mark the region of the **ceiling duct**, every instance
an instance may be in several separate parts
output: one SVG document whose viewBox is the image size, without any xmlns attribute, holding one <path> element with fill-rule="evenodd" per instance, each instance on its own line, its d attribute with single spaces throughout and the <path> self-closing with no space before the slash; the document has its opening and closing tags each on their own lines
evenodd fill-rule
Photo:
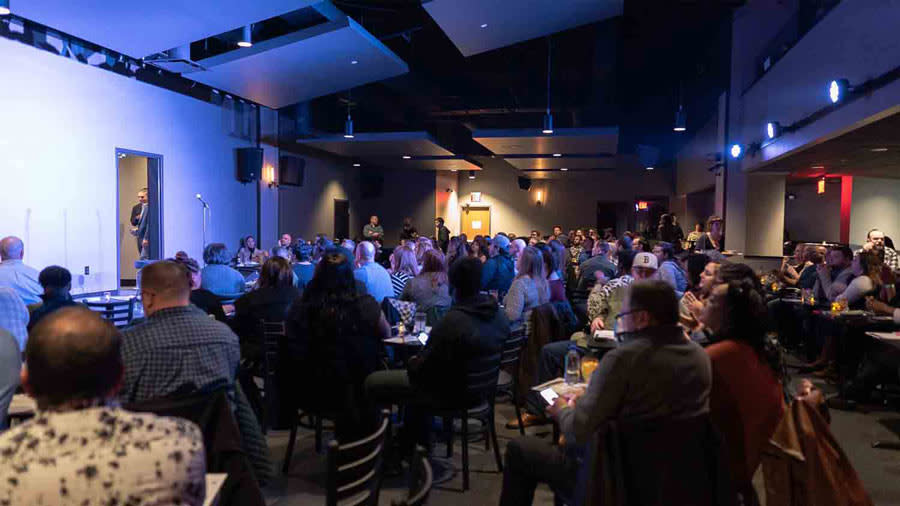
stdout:
<svg viewBox="0 0 900 506">
<path fill-rule="evenodd" d="M 163 53 L 159 53 L 145 59 L 144 62 L 174 73 L 183 74 L 207 70 L 206 68 L 191 60 L 190 49 L 190 45 L 184 45 L 169 50 Z"/>
</svg>

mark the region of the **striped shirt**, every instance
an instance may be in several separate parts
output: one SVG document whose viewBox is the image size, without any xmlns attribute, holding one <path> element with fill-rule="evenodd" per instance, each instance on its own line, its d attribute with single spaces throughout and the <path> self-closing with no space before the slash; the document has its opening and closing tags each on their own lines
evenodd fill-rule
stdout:
<svg viewBox="0 0 900 506">
<path fill-rule="evenodd" d="M 396 272 L 391 275 L 391 281 L 394 294 L 395 298 L 399 298 L 402 294 L 407 283 L 412 277 L 408 274 L 404 272 Z"/>
</svg>

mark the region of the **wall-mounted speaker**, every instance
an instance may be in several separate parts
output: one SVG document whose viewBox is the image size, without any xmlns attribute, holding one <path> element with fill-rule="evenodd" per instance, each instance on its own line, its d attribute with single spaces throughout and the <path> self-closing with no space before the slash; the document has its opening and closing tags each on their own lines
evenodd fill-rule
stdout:
<svg viewBox="0 0 900 506">
<path fill-rule="evenodd" d="M 259 148 L 237 148 L 237 178 L 239 182 L 246 183 L 259 180 L 261 172 L 263 160 L 263 149 Z"/>
<path fill-rule="evenodd" d="M 303 186 L 304 180 L 306 160 L 303 158 L 287 155 L 282 155 L 279 159 L 279 177 L 278 181 L 280 185 L 295 186 Z"/>
<path fill-rule="evenodd" d="M 521 190 L 529 190 L 532 184 L 532 180 L 530 178 L 519 176 L 518 179 L 518 185 Z"/>
</svg>

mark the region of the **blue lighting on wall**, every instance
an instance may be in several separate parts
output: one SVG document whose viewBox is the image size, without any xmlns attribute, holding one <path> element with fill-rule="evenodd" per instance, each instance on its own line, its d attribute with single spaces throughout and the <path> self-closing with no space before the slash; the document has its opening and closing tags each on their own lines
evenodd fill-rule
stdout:
<svg viewBox="0 0 900 506">
<path fill-rule="evenodd" d="M 733 144 L 729 149 L 730 156 L 734 159 L 740 159 L 743 154 L 743 147 L 739 144 Z"/>
</svg>

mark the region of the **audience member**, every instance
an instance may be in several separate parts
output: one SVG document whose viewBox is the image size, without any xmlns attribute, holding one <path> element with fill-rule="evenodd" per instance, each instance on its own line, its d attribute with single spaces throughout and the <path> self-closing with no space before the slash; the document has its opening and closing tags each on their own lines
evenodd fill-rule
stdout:
<svg viewBox="0 0 900 506">
<path fill-rule="evenodd" d="M 699 277 L 699 282 L 696 288 L 685 293 L 680 302 L 680 308 L 681 322 L 694 340 L 699 341 L 707 341 L 709 336 L 702 324 L 702 315 L 712 291 L 719 279 L 720 263 L 712 261 L 707 261 Z M 708 257 L 702 254 L 694 254 L 701 257 Z"/>
<path fill-rule="evenodd" d="M 722 218 L 718 216 L 712 216 L 708 219 L 706 228 L 707 232 L 701 234 L 695 245 L 695 251 L 704 252 L 711 250 L 722 251 L 724 239 L 724 222 Z"/>
<path fill-rule="evenodd" d="M 416 302 L 416 312 L 427 312 L 433 308 L 449 308 L 451 304 L 446 267 L 444 255 L 437 249 L 426 252 L 421 272 L 417 276 L 406 283 L 401 299 Z"/>
<path fill-rule="evenodd" d="M 498 353 L 510 331 L 509 322 L 493 297 L 480 293 L 483 264 L 474 257 L 457 262 L 451 270 L 449 277 L 457 299 L 448 313 L 435 325 L 423 350 L 409 361 L 407 370 L 378 371 L 370 375 L 365 382 L 367 396 L 375 403 L 381 405 L 401 404 L 405 406 L 405 422 L 401 440 L 407 455 L 415 444 L 427 445 L 429 425 L 425 411 L 429 407 L 467 407 L 480 400 L 465 398 L 466 370 L 465 361 Z"/>
<path fill-rule="evenodd" d="M 0 433 L 8 427 L 8 418 L 7 420 L 8 409 L 15 393 L 19 386 L 19 375 L 22 364 L 21 358 L 22 354 L 17 341 L 13 335 L 7 330 L 0 328 Z"/>
<path fill-rule="evenodd" d="M 40 295 L 43 291 L 39 283 L 37 270 L 23 263 L 24 251 L 24 243 L 18 237 L 8 236 L 0 240 L 0 287 L 7 287 L 13 290 L 22 300 L 27 305 L 41 303 Z"/>
<path fill-rule="evenodd" d="M 652 279 L 655 275 L 658 267 L 657 258 L 652 254 L 644 252 L 639 252 L 631 259 L 631 276 L 623 276 L 603 287 L 600 292 L 596 303 L 598 307 L 597 312 L 599 316 L 591 321 L 591 332 L 601 329 L 615 330 L 616 319 L 621 312 L 626 298 L 628 288 L 632 282 Z M 619 261 L 622 262 L 622 256 Z"/>
<path fill-rule="evenodd" d="M 425 237 L 420 236 L 417 240 L 415 246 L 415 250 L 417 263 L 420 268 L 424 260 L 424 256 L 427 251 L 434 249 L 434 245 L 432 239 Z"/>
<path fill-rule="evenodd" d="M 513 261 L 516 266 L 518 265 L 518 261 L 520 257 L 522 252 L 527 246 L 526 242 L 522 239 L 510 239 L 509 254 Z"/>
<path fill-rule="evenodd" d="M 35 327 L 25 353 L 26 367 L 22 369 L 21 379 L 26 392 L 36 400 L 39 409 L 36 417 L 0 435 L 0 495 L 7 504 L 27 505 L 50 504 L 180 504 L 199 506 L 204 502 L 206 463 L 202 433 L 193 423 L 181 419 L 129 412 L 117 407 L 115 400 L 123 382 L 122 338 L 118 331 L 86 308 L 70 307 L 61 309 L 44 319 Z"/>
<path fill-rule="evenodd" d="M 657 278 L 671 285 L 675 291 L 677 296 L 681 298 L 687 289 L 687 278 L 686 274 L 675 256 L 675 248 L 673 244 L 664 241 L 656 244 L 653 248 L 652 252 L 657 258 L 659 265 L 657 272 Z"/>
<path fill-rule="evenodd" d="M 403 293 L 405 287 L 409 280 L 413 278 L 417 275 L 418 267 L 413 249 L 406 244 L 395 249 L 391 257 L 391 262 L 392 266 L 391 273 L 391 281 L 395 298 L 399 298 Z"/>
<path fill-rule="evenodd" d="M 257 362 L 261 361 L 264 347 L 260 333 L 260 321 L 277 322 L 285 321 L 288 309 L 300 293 L 294 284 L 291 266 L 284 258 L 275 257 L 268 260 L 263 264 L 256 289 L 243 295 L 235 301 L 235 312 L 230 326 L 238 336 L 241 347 L 241 358 Z"/>
<path fill-rule="evenodd" d="M 476 235 L 473 239 L 470 250 L 470 256 L 480 259 L 484 264 L 489 257 L 489 252 L 490 246 L 486 238 L 480 235 Z"/>
<path fill-rule="evenodd" d="M 445 226 L 443 217 L 437 217 L 435 220 L 435 239 L 437 246 L 442 252 L 446 253 L 450 237 L 450 230 Z"/>
<path fill-rule="evenodd" d="M 28 309 L 19 296 L 11 288 L 4 286 L 0 286 L 0 329 L 7 331 L 13 336 L 18 344 L 20 351 L 24 351 L 28 336 L 28 332 L 27 328 L 29 320 L 29 313 Z"/>
<path fill-rule="evenodd" d="M 210 291 L 201 287 L 201 270 L 197 261 L 189 257 L 187 253 L 183 251 L 179 251 L 171 261 L 177 262 L 184 266 L 187 271 L 191 288 L 190 302 L 209 315 L 211 315 L 217 320 L 221 322 L 226 322 L 226 316 L 218 297 Z"/>
<path fill-rule="evenodd" d="M 354 272 L 354 277 L 364 285 L 368 294 L 375 298 L 376 302 L 380 305 L 384 298 L 393 296 L 393 286 L 390 276 L 386 270 L 374 261 L 375 249 L 372 243 L 368 241 L 364 241 L 359 244 L 356 249 L 356 264 L 358 266 Z"/>
<path fill-rule="evenodd" d="M 708 255 L 700 253 L 691 253 L 684 259 L 684 267 L 687 277 L 687 291 L 698 295 L 700 288 L 701 276 L 710 260 Z"/>
<path fill-rule="evenodd" d="M 576 289 L 585 292 L 589 292 L 598 280 L 601 274 L 605 282 L 614 278 L 617 270 L 616 266 L 608 260 L 609 245 L 606 241 L 599 240 L 594 243 L 591 257 L 585 261 L 580 263 Z"/>
<path fill-rule="evenodd" d="M 406 217 L 403 222 L 400 238 L 401 245 L 407 242 L 415 241 L 418 236 L 417 230 L 412 224 L 412 218 Z"/>
<path fill-rule="evenodd" d="M 201 271 L 201 288 L 205 289 L 218 296 L 237 296 L 245 291 L 245 279 L 241 273 L 229 266 L 230 260 L 225 244 L 220 243 L 212 243 L 206 246 L 203 255 L 205 266 Z"/>
<path fill-rule="evenodd" d="M 883 262 L 887 266 L 894 272 L 900 270 L 900 256 L 893 248 L 889 247 L 885 244 L 886 237 L 882 231 L 876 228 L 872 228 L 867 235 L 867 240 L 862 249 L 857 251 L 857 254 L 863 251 L 883 251 L 884 255 Z"/>
<path fill-rule="evenodd" d="M 292 269 L 296 279 L 296 285 L 298 289 L 303 290 L 311 280 L 314 274 L 315 266 L 312 262 L 312 257 L 313 247 L 307 244 L 302 244 L 295 249 L 298 262 L 292 265 Z"/>
<path fill-rule="evenodd" d="M 384 234 L 384 229 L 379 223 L 379 219 L 377 215 L 372 215 L 368 223 L 364 226 L 363 231 L 363 239 L 369 241 L 378 238 L 382 238 Z"/>
<path fill-rule="evenodd" d="M 816 274 L 817 278 L 814 287 L 814 295 L 817 300 L 828 301 L 833 301 L 847 288 L 854 276 L 851 266 L 853 254 L 849 247 L 844 246 L 829 248 L 825 258 L 825 263 L 816 265 Z"/>
<path fill-rule="evenodd" d="M 454 262 L 461 259 L 469 257 L 469 247 L 464 237 L 452 237 L 448 245 L 447 260 L 448 271 Z"/>
<path fill-rule="evenodd" d="M 501 297 L 508 292 L 515 276 L 515 268 L 514 263 L 509 253 L 510 241 L 505 235 L 498 234 L 493 239 L 490 245 L 489 252 L 490 258 L 485 261 L 482 273 L 482 279 L 481 288 L 486 291 L 497 290 Z"/>
<path fill-rule="evenodd" d="M 256 239 L 252 236 L 247 236 L 242 240 L 242 245 L 238 252 L 238 264 L 260 263 L 259 264 L 263 263 L 268 255 L 264 250 L 261 250 L 256 247 Z"/>
<path fill-rule="evenodd" d="M 568 237 L 563 231 L 562 227 L 555 225 L 552 230 L 553 230 L 553 239 L 558 241 L 565 247 L 568 243 Z"/>
<path fill-rule="evenodd" d="M 293 247 L 293 239 L 290 233 L 283 233 L 276 244 L 271 251 L 271 256 L 279 256 L 279 250 L 283 248 L 290 251 Z"/>
<path fill-rule="evenodd" d="M 713 381 L 710 397 L 710 412 L 712 420 L 727 445 L 732 482 L 743 495 L 755 495 L 751 482 L 754 473 L 759 465 L 762 451 L 783 415 L 784 393 L 780 379 L 782 375 L 780 358 L 774 346 L 766 342 L 766 309 L 762 295 L 754 287 L 751 278 L 715 286 L 700 319 L 711 332 L 712 345 L 705 349 L 711 360 Z M 744 503 L 755 504 L 756 500 L 749 500 Z"/>
<path fill-rule="evenodd" d="M 533 247 L 525 247 L 521 252 L 518 263 L 518 273 L 504 299 L 504 306 L 507 317 L 514 327 L 524 324 L 527 328 L 531 312 L 534 308 L 549 301 L 550 291 L 544 271 L 544 263 L 540 251 Z"/>
<path fill-rule="evenodd" d="M 695 225 L 693 230 L 687 236 L 686 241 L 688 244 L 690 250 L 696 250 L 696 244 L 704 233 L 704 225 L 698 222 Z"/>
<path fill-rule="evenodd" d="M 590 237 L 586 237 L 582 244 L 582 251 L 579 255 L 578 260 L 579 266 L 587 261 L 594 256 L 594 250 L 595 240 Z"/>
<path fill-rule="evenodd" d="M 865 250 L 856 255 L 851 264 L 851 271 L 855 277 L 842 292 L 835 296 L 835 300 L 844 300 L 851 309 L 862 309 L 865 305 L 865 298 L 878 295 L 883 283 L 882 278 L 882 264 L 876 252 Z"/>
<path fill-rule="evenodd" d="M 315 275 L 300 298 L 296 299 L 289 310 L 287 323 L 288 343 L 294 376 L 280 391 L 294 394 L 293 404 L 299 408 L 334 414 L 338 441 L 346 442 L 366 434 L 374 427 L 375 413 L 371 405 L 365 402 L 363 383 L 366 377 L 378 368 L 383 347 L 382 340 L 390 336 L 390 329 L 378 303 L 372 295 L 359 293 L 356 286 L 352 264 L 340 250 L 332 250 L 325 255 L 317 266 Z M 358 247 L 371 246 L 367 241 Z"/>
<path fill-rule="evenodd" d="M 685 339 L 678 324 L 678 300 L 670 286 L 656 279 L 636 283 L 628 289 L 618 321 L 617 332 L 622 344 L 605 354 L 591 377 L 586 391 L 558 398 L 547 411 L 558 423 L 567 445 L 584 448 L 598 429 L 610 419 L 628 423 L 656 420 L 663 424 L 668 419 L 683 419 L 708 413 L 711 384 L 711 370 L 709 358 L 700 346 Z M 532 503 L 535 487 L 540 482 L 548 483 L 552 489 L 568 496 L 573 496 L 578 465 L 573 453 L 532 437 L 514 439 L 507 446 L 503 483 L 500 506 L 527 505 Z"/>
<path fill-rule="evenodd" d="M 43 303 L 31 312 L 30 320 L 28 324 L 29 332 L 42 318 L 63 307 L 75 305 L 78 304 L 72 298 L 70 293 L 71 287 L 71 275 L 69 271 L 63 267 L 57 266 L 51 266 L 42 270 L 39 275 L 39 280 L 44 292 L 41 296 Z"/>
<path fill-rule="evenodd" d="M 191 292 L 187 270 L 181 263 L 170 261 L 160 261 L 145 266 L 141 271 L 142 282 L 140 293 L 146 319 L 123 331 L 122 354 L 125 367 L 123 386 L 120 396 L 126 402 L 139 402 L 178 394 L 183 395 L 224 387 L 230 390 L 233 385 L 240 357 L 239 339 L 226 325 L 213 319 L 190 303 Z"/>
<path fill-rule="evenodd" d="M 565 285 L 562 279 L 558 266 L 558 257 L 546 243 L 540 242 L 535 247 L 541 254 L 544 265 L 544 274 L 546 277 L 550 294 L 549 302 L 561 302 L 566 300 Z"/>
</svg>

